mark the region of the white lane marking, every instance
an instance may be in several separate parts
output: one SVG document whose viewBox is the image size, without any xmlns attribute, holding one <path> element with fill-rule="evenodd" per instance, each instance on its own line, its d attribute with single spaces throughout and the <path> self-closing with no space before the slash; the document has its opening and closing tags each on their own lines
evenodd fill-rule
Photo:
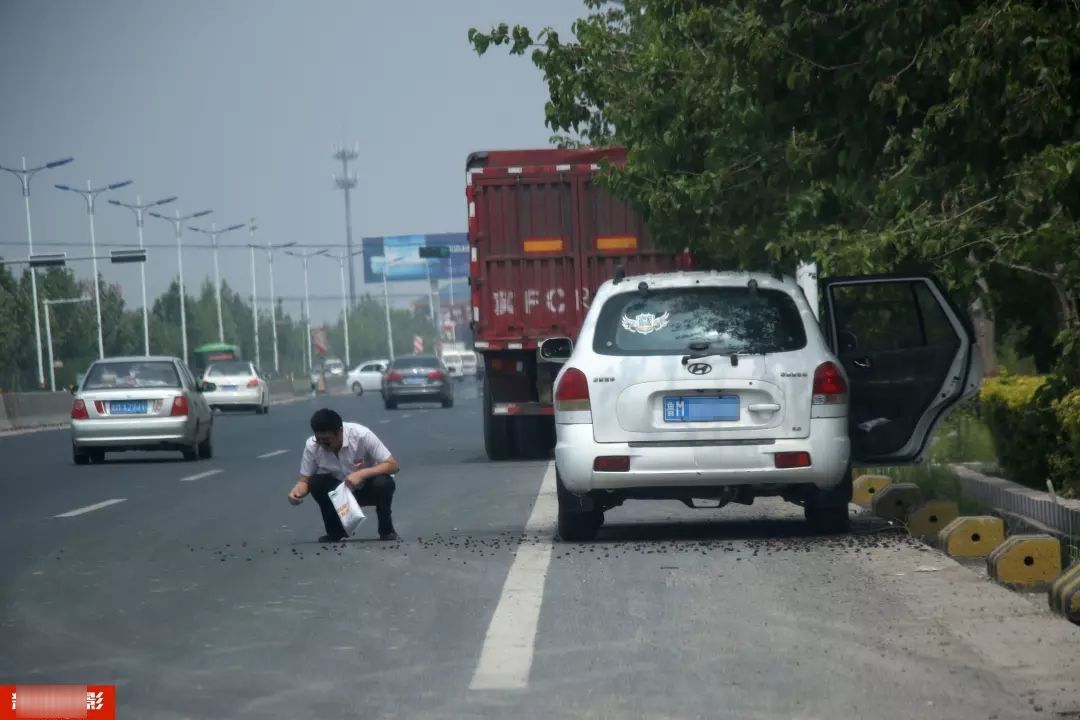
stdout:
<svg viewBox="0 0 1080 720">
<path fill-rule="evenodd" d="M 520 545 L 503 587 L 501 596 L 487 631 L 482 651 L 469 688 L 473 690 L 502 690 L 527 688 L 533 660 L 535 642 L 545 583 L 551 557 L 557 508 L 554 462 L 549 464 L 525 530 L 539 535 L 538 541 Z"/>
<path fill-rule="evenodd" d="M 268 452 L 257 456 L 257 459 L 264 459 L 284 454 L 290 451 L 286 449 L 280 449 L 274 451 Z"/>
<path fill-rule="evenodd" d="M 381 424 L 387 424 L 391 422 L 391 419 L 383 419 L 378 422 Z"/>
<path fill-rule="evenodd" d="M 188 476 L 180 479 L 180 482 L 191 482 L 218 474 L 224 471 L 221 469 L 214 469 Z"/>
<path fill-rule="evenodd" d="M 56 518 L 64 518 L 73 517 L 98 510 L 109 506 L 124 502 L 127 499 L 111 499 L 53 516 Z"/>
<path fill-rule="evenodd" d="M 412 417 L 412 413 L 406 413 L 402 415 L 401 414 L 401 419 L 408 419 Z"/>
</svg>

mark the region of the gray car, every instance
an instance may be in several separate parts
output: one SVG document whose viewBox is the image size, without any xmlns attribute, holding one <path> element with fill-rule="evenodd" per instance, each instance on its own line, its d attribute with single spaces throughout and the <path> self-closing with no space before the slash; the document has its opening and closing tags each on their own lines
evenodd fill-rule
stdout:
<svg viewBox="0 0 1080 720">
<path fill-rule="evenodd" d="M 436 356 L 406 356 L 398 358 L 391 363 L 382 379 L 382 394 L 386 409 L 395 409 L 399 403 L 410 402 L 440 402 L 444 408 L 452 407 L 454 400 L 453 386 L 449 380 L 447 368 Z"/>
<path fill-rule="evenodd" d="M 80 385 L 75 389 L 71 415 L 72 460 L 79 465 L 103 461 L 106 452 L 137 450 L 177 450 L 182 452 L 185 460 L 207 459 L 212 457 L 212 433 L 213 415 L 202 391 L 216 389 L 212 383 L 198 383 L 184 363 L 176 357 L 116 357 L 96 361 L 90 367 Z"/>
</svg>

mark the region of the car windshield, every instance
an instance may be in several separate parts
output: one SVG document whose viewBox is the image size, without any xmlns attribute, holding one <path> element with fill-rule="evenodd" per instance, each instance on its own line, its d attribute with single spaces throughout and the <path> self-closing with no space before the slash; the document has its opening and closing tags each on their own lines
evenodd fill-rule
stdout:
<svg viewBox="0 0 1080 720">
<path fill-rule="evenodd" d="M 206 377 L 221 376 L 251 375 L 252 373 L 249 363 L 241 361 L 229 361 L 212 364 L 206 371 Z"/>
<path fill-rule="evenodd" d="M 772 353 L 798 350 L 806 346 L 806 333 L 797 307 L 791 296 L 782 291 L 761 289 L 753 292 L 748 287 L 697 287 L 656 290 L 644 294 L 635 291 L 619 294 L 606 301 L 598 319 L 593 345 L 595 352 L 607 355 L 668 355 L 707 350 L 712 353 Z"/>
<path fill-rule="evenodd" d="M 395 360 L 392 367 L 396 369 L 427 368 L 436 368 L 440 367 L 440 361 L 436 358 L 432 356 L 417 356 L 400 358 Z"/>
<path fill-rule="evenodd" d="M 145 388 L 180 387 L 180 380 L 173 363 L 164 361 L 119 361 L 113 362 L 96 363 L 89 371 L 82 389 L 89 390 Z"/>
</svg>

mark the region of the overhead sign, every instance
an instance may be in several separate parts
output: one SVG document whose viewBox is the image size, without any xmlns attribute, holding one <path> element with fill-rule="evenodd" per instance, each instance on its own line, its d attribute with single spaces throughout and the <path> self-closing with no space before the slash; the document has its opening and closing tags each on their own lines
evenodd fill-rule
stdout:
<svg viewBox="0 0 1080 720">
<path fill-rule="evenodd" d="M 390 282 L 426 280 L 429 272 L 432 279 L 444 280 L 452 277 L 457 281 L 468 277 L 470 253 L 466 233 L 440 233 L 442 234 L 387 236 L 363 239 L 364 283 L 382 283 L 384 269 L 386 269 L 386 280 Z M 422 257 L 420 248 L 436 248 L 447 247 L 446 251 L 425 249 Z"/>
</svg>

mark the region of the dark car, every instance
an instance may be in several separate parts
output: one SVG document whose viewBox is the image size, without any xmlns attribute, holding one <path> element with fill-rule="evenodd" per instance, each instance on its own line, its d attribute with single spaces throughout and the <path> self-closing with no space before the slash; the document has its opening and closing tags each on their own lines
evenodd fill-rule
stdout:
<svg viewBox="0 0 1080 720">
<path fill-rule="evenodd" d="M 453 387 L 449 380 L 447 369 L 440 359 L 434 356 L 406 356 L 395 359 L 388 368 L 382 382 L 382 395 L 387 409 L 395 409 L 401 402 L 440 402 L 444 408 L 452 407 L 454 399 Z"/>
</svg>

